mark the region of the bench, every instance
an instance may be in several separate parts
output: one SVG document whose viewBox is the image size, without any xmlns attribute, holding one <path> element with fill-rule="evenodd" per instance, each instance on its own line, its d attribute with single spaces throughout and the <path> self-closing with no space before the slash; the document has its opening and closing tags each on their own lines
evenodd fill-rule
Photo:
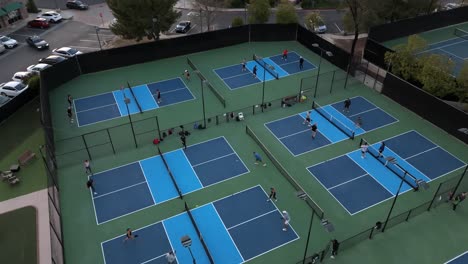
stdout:
<svg viewBox="0 0 468 264">
<path fill-rule="evenodd" d="M 18 161 L 20 165 L 25 165 L 32 159 L 36 157 L 36 154 L 30 150 L 26 150 L 18 159 Z"/>
</svg>

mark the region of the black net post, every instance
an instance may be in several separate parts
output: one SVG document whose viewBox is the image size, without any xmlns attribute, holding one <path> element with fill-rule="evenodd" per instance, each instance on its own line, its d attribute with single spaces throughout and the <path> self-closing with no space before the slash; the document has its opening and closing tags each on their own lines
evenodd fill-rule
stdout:
<svg viewBox="0 0 468 264">
<path fill-rule="evenodd" d="M 409 209 L 407 216 L 405 220 L 407 222 L 408 221 L 410 217 L 412 212 L 413 212 L 413 209 L 411 209 L 410 211 Z"/>
<path fill-rule="evenodd" d="M 113 143 L 111 139 L 111 136 L 108 128 L 106 128 L 106 131 L 108 136 L 110 140 L 109 141 L 111 145 L 113 152 L 114 156 L 116 154 L 115 149 Z"/>
<path fill-rule="evenodd" d="M 85 134 L 81 135 L 84 145 L 88 155 L 88 159 L 91 160 L 92 160 L 91 154 L 90 153 L 89 148 L 87 144 L 86 140 L 84 136 L 84 135 Z"/>
<path fill-rule="evenodd" d="M 333 87 L 334 81 L 336 70 L 334 72 L 333 70 L 332 77 L 330 88 L 330 94 L 332 94 Z"/>
<path fill-rule="evenodd" d="M 436 200 L 440 189 L 443 184 L 444 183 L 440 183 L 436 191 L 435 192 L 433 197 L 427 209 L 427 211 L 430 211 L 431 208 L 435 200 Z"/>
<path fill-rule="evenodd" d="M 400 184 L 397 192 L 393 200 L 391 207 L 387 216 L 387 218 L 384 225 L 382 229 L 382 232 L 385 232 L 385 230 L 391 215 L 397 200 L 401 190 L 401 188 L 404 182 L 403 178 L 400 182 Z"/>
</svg>

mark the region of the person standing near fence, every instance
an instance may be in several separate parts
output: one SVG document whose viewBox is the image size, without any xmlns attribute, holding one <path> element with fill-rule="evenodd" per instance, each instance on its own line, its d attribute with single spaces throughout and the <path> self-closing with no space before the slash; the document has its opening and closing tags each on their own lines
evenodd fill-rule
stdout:
<svg viewBox="0 0 468 264">
<path fill-rule="evenodd" d="M 183 74 L 188 82 L 189 80 L 190 82 L 190 73 L 187 69 L 183 71 L 185 72 Z"/>
<path fill-rule="evenodd" d="M 344 107 L 343 112 L 349 113 L 349 110 L 351 105 L 351 101 L 348 97 L 344 102 Z"/>
<path fill-rule="evenodd" d="M 303 69 L 304 59 L 302 56 L 300 56 L 299 61 L 299 67 L 301 71 Z"/>
<path fill-rule="evenodd" d="M 282 211 L 283 227 L 282 231 L 287 231 L 289 227 L 290 223 L 290 217 L 287 211 L 283 210 L 285 211 Z"/>
<path fill-rule="evenodd" d="M 277 190 L 273 187 L 270 188 L 270 192 L 269 199 L 266 201 L 271 201 L 272 197 L 276 203 L 277 202 L 276 191 Z"/>
<path fill-rule="evenodd" d="M 247 71 L 246 66 L 246 59 L 244 58 L 242 62 L 242 67 L 241 72 L 243 72 Z"/>
<path fill-rule="evenodd" d="M 85 160 L 84 163 L 85 173 L 88 174 L 92 174 L 92 171 L 90 166 L 90 162 L 89 160 Z"/>
<path fill-rule="evenodd" d="M 311 127 L 312 135 L 312 139 L 315 139 L 317 133 L 318 127 L 317 128 L 317 123 L 314 123 Z"/>
<path fill-rule="evenodd" d="M 361 150 L 361 158 L 363 158 L 363 160 L 366 156 L 367 150 L 368 152 L 368 147 L 369 147 L 367 142 L 365 142 L 360 146 Z"/>
<path fill-rule="evenodd" d="M 459 194 L 454 198 L 453 197 L 452 204 L 452 210 L 454 210 L 455 211 L 457 207 L 460 203 L 466 199 L 467 193 L 468 192 L 463 192 Z"/>
<path fill-rule="evenodd" d="M 67 109 L 67 115 L 69 119 L 70 124 L 71 123 L 74 123 L 73 115 L 71 106 L 69 105 Z"/>
<path fill-rule="evenodd" d="M 67 100 L 70 107 L 72 104 L 72 96 L 69 94 L 68 93 Z"/>
<path fill-rule="evenodd" d="M 339 244 L 338 240 L 334 239 L 331 242 L 332 250 L 331 255 L 332 253 L 331 258 L 334 259 L 336 255 L 337 256 L 339 248 L 340 242 Z"/>
<path fill-rule="evenodd" d="M 95 196 L 96 194 L 97 196 L 97 193 L 94 186 L 94 182 L 93 179 L 89 179 L 86 184 L 87 188 L 92 190 Z"/>
</svg>

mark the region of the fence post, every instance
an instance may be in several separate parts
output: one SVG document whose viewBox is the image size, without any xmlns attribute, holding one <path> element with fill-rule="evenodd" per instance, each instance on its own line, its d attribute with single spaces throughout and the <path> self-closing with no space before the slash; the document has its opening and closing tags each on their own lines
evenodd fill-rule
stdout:
<svg viewBox="0 0 468 264">
<path fill-rule="evenodd" d="M 375 90 L 376 82 L 377 84 L 380 68 L 381 67 L 377 67 L 377 72 L 375 77 L 374 80 L 373 90 Z"/>
<path fill-rule="evenodd" d="M 451 197 L 450 195 L 450 200 L 452 199 L 458 189 L 459 186 L 464 178 L 464 176 L 465 176 L 468 169 L 468 165 L 467 165 L 464 170 L 464 171 L 461 176 L 454 189 L 454 192 L 453 190 Z"/>
<path fill-rule="evenodd" d="M 301 78 L 300 82 L 299 91 L 299 98 L 300 98 L 302 94 L 302 90 L 303 80 L 305 78 Z"/>
<path fill-rule="evenodd" d="M 252 108 L 252 114 L 255 115 L 255 105 L 253 105 Z"/>
<path fill-rule="evenodd" d="M 412 209 L 408 211 L 408 214 L 405 220 L 406 221 L 408 221 L 412 212 L 413 209 Z"/>
<path fill-rule="evenodd" d="M 112 140 L 110 140 L 110 142 L 113 152 L 114 156 L 116 154 L 114 146 Z M 106 129 L 109 139 L 111 139 L 110 133 L 108 128 Z"/>
<path fill-rule="evenodd" d="M 92 159 L 87 143 L 85 139 L 84 135 L 85 134 L 81 135 L 83 141 L 88 155 L 89 160 L 93 160 Z"/>
<path fill-rule="evenodd" d="M 337 70 L 333 71 L 331 84 L 330 89 L 330 95 L 332 92 L 334 81 L 336 71 Z"/>
<path fill-rule="evenodd" d="M 434 202 L 443 183 L 440 183 L 436 191 L 437 192 L 435 192 L 430 204 L 429 203 L 429 208 L 428 206 L 427 211 L 431 211 L 430 210 Z"/>
</svg>

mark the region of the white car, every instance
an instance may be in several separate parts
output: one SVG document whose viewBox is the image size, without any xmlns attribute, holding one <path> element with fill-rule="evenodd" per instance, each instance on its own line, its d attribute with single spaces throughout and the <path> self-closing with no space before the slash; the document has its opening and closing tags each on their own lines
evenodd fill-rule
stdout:
<svg viewBox="0 0 468 264">
<path fill-rule="evenodd" d="M 13 75 L 12 80 L 14 81 L 23 82 L 28 79 L 33 75 L 33 73 L 25 71 L 20 71 L 22 72 L 17 72 Z"/>
<path fill-rule="evenodd" d="M 1 107 L 6 104 L 12 99 L 6 96 L 0 95 L 0 107 Z"/>
<path fill-rule="evenodd" d="M 321 34 L 326 32 L 327 30 L 327 28 L 325 24 L 321 19 L 315 27 L 314 25 L 314 31 L 317 33 Z"/>
<path fill-rule="evenodd" d="M 62 16 L 60 14 L 53 11 L 47 11 L 49 12 L 45 12 L 38 16 L 36 17 L 39 18 L 43 18 L 47 20 L 47 21 L 52 23 L 56 23 L 62 20 Z"/>
<path fill-rule="evenodd" d="M 13 48 L 18 45 L 18 42 L 14 39 L 10 38 L 6 36 L 0 35 L 0 43 L 6 48 Z"/>
<path fill-rule="evenodd" d="M 0 54 L 4 53 L 6 49 L 3 45 L 0 45 Z"/>
<path fill-rule="evenodd" d="M 444 7 L 445 10 L 449 10 L 457 8 L 461 6 L 460 4 L 454 3 L 447 3 Z"/>
<path fill-rule="evenodd" d="M 27 66 L 27 71 L 35 74 L 39 74 L 39 72 L 51 66 L 52 65 L 41 63 L 38 64 L 29 66 L 28 68 Z"/>
<path fill-rule="evenodd" d="M 16 96 L 28 88 L 28 85 L 26 85 L 20 82 L 15 81 L 11 81 L 9 82 L 0 84 L 0 95 L 13 97 Z"/>
<path fill-rule="evenodd" d="M 61 48 L 55 49 L 51 52 L 54 54 L 65 57 L 69 58 L 77 55 L 82 54 L 82 52 L 77 50 L 77 49 L 72 48 L 68 47 L 63 47 Z"/>
</svg>

